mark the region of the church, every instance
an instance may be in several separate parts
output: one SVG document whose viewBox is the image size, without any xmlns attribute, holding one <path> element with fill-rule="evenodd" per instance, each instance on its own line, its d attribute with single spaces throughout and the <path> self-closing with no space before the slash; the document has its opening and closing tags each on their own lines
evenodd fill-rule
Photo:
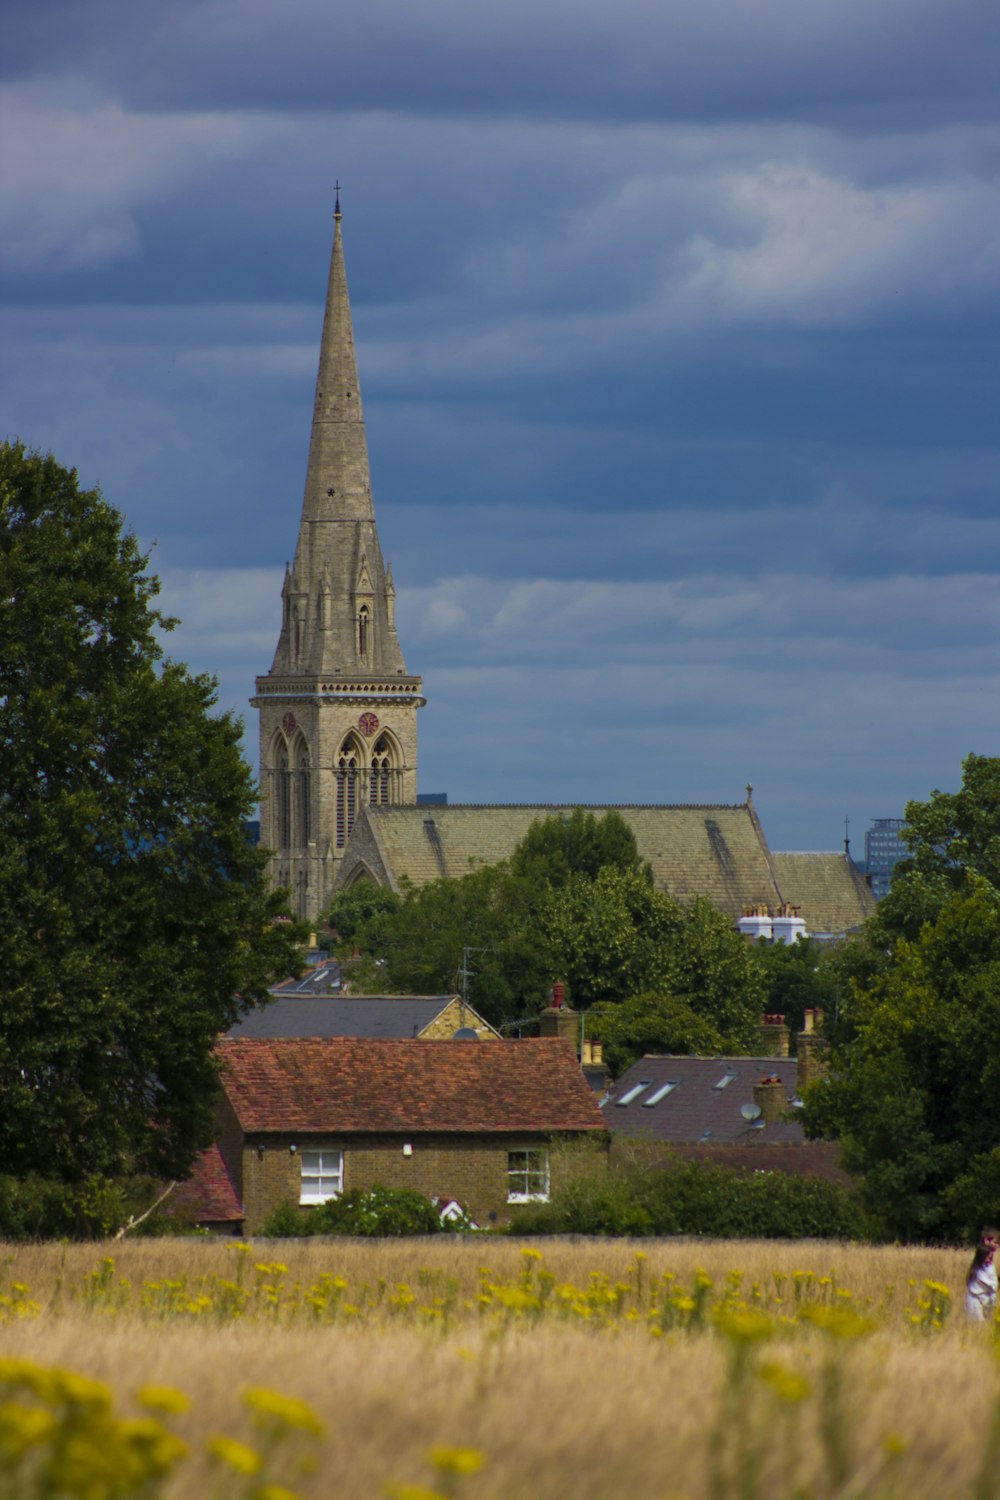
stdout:
<svg viewBox="0 0 1000 1500">
<path fill-rule="evenodd" d="M 284 574 L 278 643 L 270 670 L 255 681 L 260 730 L 261 843 L 271 851 L 270 877 L 290 891 L 293 910 L 312 921 L 321 916 L 336 893 L 363 878 L 398 889 L 461 874 L 508 857 L 534 820 L 570 810 L 551 805 L 420 806 L 417 800 L 417 710 L 425 705 L 421 677 L 408 672 L 395 626 L 393 573 L 383 560 L 376 524 L 342 241 L 342 218 L 338 197 L 302 510 L 294 559 Z M 745 801 L 737 804 L 622 806 L 617 809 L 634 830 L 641 855 L 652 867 L 655 885 L 683 901 L 703 894 L 736 922 L 751 912 L 762 921 L 799 912 L 810 935 L 835 936 L 855 928 L 874 910 L 874 897 L 847 853 L 785 854 L 770 851 L 748 787 Z"/>
</svg>

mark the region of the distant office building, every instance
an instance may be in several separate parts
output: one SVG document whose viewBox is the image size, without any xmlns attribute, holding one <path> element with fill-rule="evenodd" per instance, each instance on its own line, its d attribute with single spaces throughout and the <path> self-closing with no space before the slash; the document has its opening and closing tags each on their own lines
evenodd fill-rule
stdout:
<svg viewBox="0 0 1000 1500">
<path fill-rule="evenodd" d="M 865 833 L 865 855 L 866 869 L 874 896 L 880 899 L 888 893 L 893 868 L 898 861 L 910 857 L 910 851 L 900 836 L 905 820 L 898 818 L 873 819 L 870 830 Z"/>
</svg>

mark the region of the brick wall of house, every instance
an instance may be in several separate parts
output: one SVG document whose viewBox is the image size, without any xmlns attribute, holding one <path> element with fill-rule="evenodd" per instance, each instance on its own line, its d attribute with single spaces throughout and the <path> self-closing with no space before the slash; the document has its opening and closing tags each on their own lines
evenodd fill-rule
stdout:
<svg viewBox="0 0 1000 1500">
<path fill-rule="evenodd" d="M 431 1039 L 448 1040 L 452 1039 L 456 1030 L 464 1026 L 474 1029 L 481 1041 L 498 1039 L 497 1034 L 493 1029 L 486 1025 L 473 1009 L 467 1006 L 463 1009 L 460 999 L 452 998 L 435 1019 L 420 1032 L 420 1039 L 425 1040 Z"/>
<path fill-rule="evenodd" d="M 257 1233 L 270 1213 L 283 1202 L 298 1204 L 300 1189 L 299 1153 L 311 1149 L 341 1148 L 344 1153 L 344 1188 L 370 1189 L 376 1185 L 413 1188 L 429 1197 L 455 1197 L 467 1207 L 475 1221 L 483 1225 L 507 1220 L 511 1211 L 507 1199 L 508 1150 L 549 1145 L 545 1138 L 537 1135 L 448 1137 L 412 1135 L 408 1140 L 413 1152 L 408 1158 L 402 1151 L 406 1138 L 378 1136 L 325 1137 L 302 1135 L 269 1136 L 263 1145 L 247 1144 L 242 1151 L 243 1201 L 246 1211 L 246 1233 Z M 557 1186 L 558 1156 L 553 1152 L 553 1189 Z"/>
</svg>

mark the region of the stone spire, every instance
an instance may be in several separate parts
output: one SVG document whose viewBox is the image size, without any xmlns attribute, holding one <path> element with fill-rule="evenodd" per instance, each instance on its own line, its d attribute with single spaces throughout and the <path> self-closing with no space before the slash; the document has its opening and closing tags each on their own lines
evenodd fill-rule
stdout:
<svg viewBox="0 0 1000 1500">
<path fill-rule="evenodd" d="M 301 520 L 294 562 L 285 583 L 282 629 L 271 671 L 379 675 L 406 673 L 396 633 L 391 598 L 376 528 L 364 420 L 343 251 L 340 208 L 338 196 Z"/>
<path fill-rule="evenodd" d="M 415 803 L 417 792 L 417 711 L 424 703 L 420 676 L 408 676 L 394 625 L 395 585 L 382 557 L 373 508 L 366 440 L 343 251 L 338 198 L 303 503 L 294 560 L 286 569 L 281 598 L 282 625 L 271 671 L 257 678 L 253 704 L 260 714 L 261 843 L 270 851 L 269 872 L 274 883 L 290 890 L 297 914 L 314 919 L 326 909 L 359 810 Z"/>
</svg>

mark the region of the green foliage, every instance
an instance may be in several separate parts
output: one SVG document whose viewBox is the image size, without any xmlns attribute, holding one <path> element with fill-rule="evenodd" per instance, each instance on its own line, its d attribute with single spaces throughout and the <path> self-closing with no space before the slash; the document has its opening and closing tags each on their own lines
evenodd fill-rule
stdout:
<svg viewBox="0 0 1000 1500">
<path fill-rule="evenodd" d="M 570 815 L 556 815 L 535 821 L 511 857 L 511 868 L 514 874 L 561 890 L 575 874 L 593 881 L 604 868 L 612 868 L 623 874 L 641 874 L 648 884 L 652 881 L 651 869 L 641 861 L 634 833 L 619 812 L 611 808 L 601 817 L 577 807 Z"/>
<path fill-rule="evenodd" d="M 286 1238 L 298 1238 L 308 1236 L 311 1232 L 311 1219 L 294 1203 L 290 1199 L 286 1199 L 269 1214 L 259 1232 L 265 1237 Z"/>
<path fill-rule="evenodd" d="M 80 1182 L 135 1171 L 166 1179 L 181 1175 L 211 1136 L 215 1037 L 297 962 L 293 947 L 272 920 L 280 905 L 263 884 L 264 853 L 249 845 L 243 826 L 256 801 L 251 775 L 241 756 L 239 721 L 216 712 L 214 683 L 162 658 L 157 634 L 171 625 L 153 606 L 159 585 L 117 511 L 53 460 L 0 444 L 0 903 L 4 912 L 0 951 L 5 1000 L 0 1018 L 0 1156 L 9 1174 Z"/>
<path fill-rule="evenodd" d="M 458 987 L 463 948 L 470 948 L 470 1003 L 493 1024 L 538 1014 L 555 979 L 566 981 L 570 1002 L 580 1008 L 650 992 L 673 997 L 675 1027 L 690 1036 L 685 1050 L 705 1042 L 743 1052 L 754 1045 L 764 994 L 761 963 L 730 922 L 704 899 L 684 907 L 654 887 L 629 853 L 591 873 L 567 869 L 568 855 L 558 842 L 549 849 L 550 824 L 585 844 L 609 822 L 574 814 L 574 818 L 537 824 L 512 864 L 486 867 L 460 879 L 440 880 L 407 894 L 397 908 L 375 916 L 360 927 L 358 939 L 388 992 L 438 993 Z M 633 845 L 632 833 L 615 815 Z M 610 843 L 598 844 L 607 855 Z"/>
<path fill-rule="evenodd" d="M 882 901 L 870 926 L 870 941 L 890 944 L 899 938 L 914 941 L 924 924 L 935 920 L 951 895 L 966 888 L 969 878 L 978 877 L 1000 892 L 1000 758 L 969 754 L 962 763 L 962 785 L 957 793 L 932 792 L 928 802 L 907 802 L 902 836 L 911 849 L 911 858 L 896 866 L 889 895 Z"/>
<path fill-rule="evenodd" d="M 726 1050 L 721 1033 L 706 1017 L 698 1015 L 687 1000 L 669 994 L 643 993 L 619 1002 L 599 1002 L 588 1011 L 587 1029 L 591 1038 L 603 1044 L 605 1061 L 613 1077 L 619 1077 L 635 1061 L 647 1054 L 712 1055 Z"/>
<path fill-rule="evenodd" d="M 532 881 L 512 875 L 505 865 L 486 867 L 459 879 L 441 880 L 409 892 L 396 912 L 388 912 L 360 929 L 359 942 L 370 958 L 380 961 L 380 982 L 388 993 L 442 993 L 459 989 L 463 948 L 471 947 L 469 1002 L 494 1025 L 509 1017 L 538 1013 L 553 979 L 552 960 L 539 929 L 538 914 L 546 893 Z"/>
<path fill-rule="evenodd" d="M 370 1190 L 352 1189 L 316 1208 L 309 1217 L 309 1232 L 313 1234 L 373 1237 L 395 1237 L 432 1234 L 442 1231 L 437 1209 L 428 1199 L 414 1189 L 392 1188 L 376 1185 Z"/>
<path fill-rule="evenodd" d="M 368 943 L 380 947 L 384 942 L 384 926 L 380 919 L 398 912 L 402 899 L 388 887 L 380 887 L 368 880 L 361 880 L 335 897 L 330 907 L 327 920 L 336 933 L 340 944 L 351 946 L 364 930 Z"/>
<path fill-rule="evenodd" d="M 573 1175 L 546 1205 L 527 1205 L 512 1217 L 511 1234 L 567 1234 L 653 1236 L 684 1234 L 720 1238 L 761 1238 L 788 1239 L 815 1238 L 857 1239 L 866 1237 L 867 1222 L 860 1200 L 853 1190 L 812 1177 L 798 1177 L 776 1171 L 742 1172 L 716 1165 L 678 1161 L 661 1171 L 626 1169 L 608 1174 Z"/>
<path fill-rule="evenodd" d="M 951 896 L 933 923 L 925 923 L 916 942 L 898 941 L 886 971 L 856 997 L 851 1034 L 832 1048 L 830 1078 L 807 1092 L 805 1122 L 811 1133 L 840 1137 L 846 1166 L 865 1175 L 865 1198 L 887 1232 L 902 1239 L 956 1236 L 984 1215 L 973 1210 L 977 1191 L 992 1202 L 994 1166 L 990 1156 L 1000 1145 L 1000 1121 L 995 1106 L 1000 1079 L 1000 894 L 985 881 L 972 878 L 963 891 Z"/>
<path fill-rule="evenodd" d="M 763 1012 L 769 1014 L 783 1014 L 791 1032 L 796 1033 L 802 1028 L 805 1009 L 822 1009 L 827 1019 L 832 1021 L 840 998 L 840 974 L 834 958 L 842 948 L 853 945 L 841 944 L 831 953 L 825 952 L 824 947 L 809 938 L 791 943 L 759 944 L 755 950 L 762 968 L 765 991 Z"/>
</svg>

